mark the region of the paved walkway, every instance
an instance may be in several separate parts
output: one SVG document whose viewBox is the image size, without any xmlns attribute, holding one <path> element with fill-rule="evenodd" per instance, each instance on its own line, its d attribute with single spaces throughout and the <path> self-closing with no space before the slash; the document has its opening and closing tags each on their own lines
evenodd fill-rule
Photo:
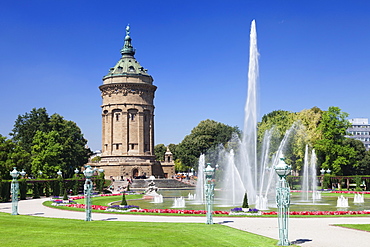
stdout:
<svg viewBox="0 0 370 247">
<path fill-rule="evenodd" d="M 289 218 L 289 237 L 290 241 L 295 242 L 301 240 L 300 246 L 307 247 L 347 247 L 352 246 L 361 247 L 370 246 L 370 233 L 362 231 L 354 230 L 333 226 L 333 224 L 370 224 L 370 217 L 349 217 L 347 218 L 342 217 L 338 218 Z M 246 218 L 228 217 L 214 217 L 214 223 L 218 223 L 242 230 L 276 239 L 278 239 L 278 233 L 277 218 L 256 218 L 250 217 Z M 19 214 L 45 217 L 79 219 L 85 220 L 85 213 L 81 212 L 61 210 L 46 207 L 41 204 L 46 200 L 51 200 L 43 198 L 44 199 L 36 199 L 19 201 Z M 92 213 L 93 220 L 131 221 L 144 222 L 152 222 L 205 223 L 205 217 L 183 216 L 181 217 L 173 216 L 128 215 L 116 214 Z M 11 203 L 0 203 L 0 212 L 11 213 Z"/>
</svg>

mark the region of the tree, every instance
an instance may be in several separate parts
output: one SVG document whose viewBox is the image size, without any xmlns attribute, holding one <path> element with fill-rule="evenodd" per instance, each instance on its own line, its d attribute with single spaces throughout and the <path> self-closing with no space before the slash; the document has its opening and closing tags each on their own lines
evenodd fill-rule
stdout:
<svg viewBox="0 0 370 247">
<path fill-rule="evenodd" d="M 30 112 L 23 115 L 18 115 L 18 116 L 15 122 L 14 127 L 11 134 L 9 135 L 13 136 L 12 140 L 21 146 L 26 152 L 31 153 L 32 147 L 33 138 L 37 131 L 48 132 L 50 129 L 49 123 L 50 119 L 45 108 L 38 108 L 40 109 L 33 108 Z"/>
<path fill-rule="evenodd" d="M 259 143 L 261 143 L 263 139 L 265 132 L 273 127 L 275 127 L 279 134 L 280 134 L 280 138 L 281 140 L 284 136 L 286 132 L 292 125 L 295 121 L 296 120 L 295 115 L 295 113 L 288 111 L 280 110 L 276 110 L 263 116 L 261 122 L 259 122 L 257 126 L 258 130 L 257 137 Z"/>
<path fill-rule="evenodd" d="M 62 154 L 63 148 L 60 142 L 60 137 L 57 131 L 53 131 L 46 133 L 41 131 L 37 131 L 34 137 L 33 145 L 31 155 L 32 153 L 31 172 L 35 175 L 41 170 L 47 177 L 54 176 L 58 170 L 65 170 L 66 165 L 62 158 Z"/>
<path fill-rule="evenodd" d="M 318 127 L 319 131 L 321 131 L 322 138 L 316 141 L 314 145 L 317 155 L 319 164 L 321 164 L 321 168 L 328 169 L 328 168 L 332 170 L 333 174 L 338 175 L 343 175 L 342 167 L 350 164 L 350 160 L 357 154 L 354 148 L 344 144 L 345 139 L 346 131 L 350 126 L 349 120 L 346 120 L 348 114 L 344 112 L 341 112 L 340 108 L 336 107 L 330 107 L 327 111 L 323 112 L 321 121 Z"/>
<path fill-rule="evenodd" d="M 370 174 L 370 151 L 366 151 L 364 156 L 363 159 L 359 161 L 358 166 L 356 173 L 357 174 L 363 175 L 367 174 L 366 175 Z"/>
<path fill-rule="evenodd" d="M 10 174 L 9 173 L 15 165 L 11 159 L 10 158 L 11 154 L 13 151 L 14 147 L 14 143 L 10 140 L 7 139 L 7 138 L 0 135 L 0 178 L 4 179 L 8 179 L 10 178 Z"/>
<path fill-rule="evenodd" d="M 303 166 L 305 154 L 306 146 L 312 147 L 317 140 L 321 138 L 321 132 L 318 128 L 319 123 L 320 123 L 323 111 L 317 107 L 314 107 L 310 109 L 305 109 L 297 113 L 296 114 L 296 122 L 301 124 L 301 128 L 298 128 L 295 134 L 293 143 L 292 144 L 292 151 L 291 155 L 290 160 L 294 161 L 293 164 L 293 168 L 299 172 Z"/>
<path fill-rule="evenodd" d="M 176 158 L 181 159 L 182 169 L 185 165 L 185 169 L 196 166 L 200 155 L 206 152 L 209 148 L 214 147 L 220 144 L 225 145 L 232 137 L 233 133 L 240 134 L 240 130 L 236 127 L 232 127 L 212 120 L 207 119 L 207 120 L 202 121 L 192 130 L 190 134 L 186 136 L 183 140 L 176 148 Z"/>
<path fill-rule="evenodd" d="M 28 160 L 29 160 L 29 154 L 27 153 L 19 146 L 11 140 L 6 138 L 1 135 L 0 136 L 0 179 L 11 179 L 9 172 L 14 169 L 12 168 L 17 166 L 17 170 L 21 171 L 23 169 L 27 169 L 26 165 Z"/>
<path fill-rule="evenodd" d="M 90 149 L 86 148 L 87 142 L 82 133 L 80 129 L 75 122 L 66 120 L 58 114 L 53 114 L 50 119 L 50 123 L 49 123 L 51 131 L 56 131 L 59 135 L 59 140 L 62 147 L 62 151 L 61 158 L 65 165 L 64 172 L 67 177 L 72 177 L 76 168 L 80 167 L 88 162 L 88 158 L 92 153 Z"/>
<path fill-rule="evenodd" d="M 369 171 L 369 163 L 366 162 L 366 152 L 367 154 L 366 149 L 364 145 L 360 140 L 356 140 L 351 138 L 346 138 L 343 142 L 344 146 L 345 146 L 354 150 L 355 151 L 350 153 L 353 154 L 347 158 L 349 161 L 347 165 L 342 164 L 341 169 L 344 175 L 361 175 L 368 174 L 367 171 Z"/>
<path fill-rule="evenodd" d="M 156 157 L 156 160 L 159 161 L 164 161 L 164 159 L 165 153 L 167 149 L 165 145 L 163 144 L 158 144 L 156 145 L 155 145 L 154 149 L 154 153 Z"/>
<path fill-rule="evenodd" d="M 12 155 L 27 169 L 27 173 L 38 171 L 37 168 L 44 172 L 44 164 L 47 176 L 56 176 L 52 172 L 58 169 L 62 169 L 65 177 L 72 177 L 74 173 L 74 169 L 88 162 L 88 159 L 91 154 L 91 150 L 86 147 L 87 141 L 84 137 L 79 127 L 72 121 L 66 120 L 58 114 L 53 114 L 50 118 L 45 108 L 33 108 L 30 113 L 26 113 L 18 116 L 11 134 L 13 142 L 21 148 L 15 148 L 16 152 Z M 28 155 L 21 155 L 21 150 Z M 51 138 L 49 141 L 43 138 Z M 55 166 L 53 169 L 51 166 Z"/>
</svg>

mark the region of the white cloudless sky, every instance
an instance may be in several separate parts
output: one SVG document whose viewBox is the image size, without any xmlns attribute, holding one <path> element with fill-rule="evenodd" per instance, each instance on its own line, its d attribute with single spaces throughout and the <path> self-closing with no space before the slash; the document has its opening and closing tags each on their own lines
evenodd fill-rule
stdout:
<svg viewBox="0 0 370 247">
<path fill-rule="evenodd" d="M 260 54 L 259 105 L 259 118 L 272 111 L 281 109 L 296 112 L 316 106 L 324 110 L 331 106 L 337 106 L 352 117 L 370 117 L 370 107 L 368 102 L 370 87 L 370 4 L 365 1 L 346 1 L 342 0 L 310 1 L 277 0 L 265 1 L 231 0 L 195 1 L 165 0 L 157 1 L 141 0 L 133 1 L 37 0 L 1 1 L 0 6 L 0 78 L 1 82 L 0 135 L 8 136 L 18 115 L 28 112 L 33 108 L 45 107 L 49 114 L 58 113 L 67 119 L 76 122 L 83 132 L 93 150 L 101 149 L 101 98 L 98 86 L 102 84 L 102 79 L 120 58 L 120 50 L 123 45 L 126 24 L 130 24 L 132 43 L 136 50 L 136 58 L 154 79 L 154 84 L 158 87 L 155 97 L 155 144 L 178 144 L 201 120 L 212 119 L 228 125 L 242 127 L 246 97 L 250 23 L 255 18 L 257 26 L 258 48 Z"/>
</svg>

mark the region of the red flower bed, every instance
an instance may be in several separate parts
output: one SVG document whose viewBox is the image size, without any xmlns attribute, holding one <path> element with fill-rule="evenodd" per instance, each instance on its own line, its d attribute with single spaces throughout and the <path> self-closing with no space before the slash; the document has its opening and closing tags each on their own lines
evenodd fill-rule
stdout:
<svg viewBox="0 0 370 247">
<path fill-rule="evenodd" d="M 288 215 L 353 215 L 366 214 L 370 214 L 370 211 L 293 211 L 288 213 L 290 214 Z M 271 211 L 273 212 L 262 212 L 262 215 L 275 215 L 279 214 L 275 211 Z"/>
<path fill-rule="evenodd" d="M 136 212 L 153 213 L 166 213 L 183 214 L 206 214 L 206 211 L 204 210 L 187 210 L 169 209 L 134 209 L 130 211 L 132 212 Z M 213 211 L 213 214 L 222 214 L 227 215 L 230 213 L 226 211 Z"/>
<path fill-rule="evenodd" d="M 91 208 L 97 210 L 106 210 L 108 207 L 107 206 L 93 205 L 92 204 Z M 77 208 L 85 208 L 85 205 L 83 204 L 68 204 L 64 206 L 70 207 Z"/>
<path fill-rule="evenodd" d="M 206 211 L 204 210 L 187 210 L 167 209 L 133 209 L 129 211 L 131 212 L 135 212 L 154 213 L 165 213 L 184 214 L 206 214 Z M 78 208 L 85 208 L 85 205 L 83 204 L 68 204 L 64 206 Z M 109 207 L 106 206 L 92 205 L 92 209 L 99 210 L 105 210 Z M 220 214 L 227 215 L 230 213 L 226 211 L 213 211 L 213 214 Z"/>
<path fill-rule="evenodd" d="M 352 194 L 370 194 L 370 191 L 331 191 L 331 193 L 337 193 Z"/>
</svg>

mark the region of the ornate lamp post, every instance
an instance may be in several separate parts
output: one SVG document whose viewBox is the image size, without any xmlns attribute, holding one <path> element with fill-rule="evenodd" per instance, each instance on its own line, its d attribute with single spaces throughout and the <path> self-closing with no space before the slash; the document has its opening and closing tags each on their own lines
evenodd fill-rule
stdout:
<svg viewBox="0 0 370 247">
<path fill-rule="evenodd" d="M 18 193 L 19 185 L 17 179 L 18 175 L 20 174 L 16 169 L 16 167 L 14 167 L 13 171 L 10 172 L 10 176 L 11 175 L 13 179 L 11 183 L 11 187 L 12 203 L 12 215 L 18 215 Z"/>
<path fill-rule="evenodd" d="M 214 184 L 212 179 L 214 174 L 214 168 L 211 167 L 209 163 L 208 163 L 206 168 L 204 170 L 205 178 L 205 182 L 204 189 L 205 187 L 206 204 L 206 208 L 207 214 L 206 212 L 207 220 L 206 224 L 213 224 L 212 210 L 212 206 L 214 197 Z"/>
<path fill-rule="evenodd" d="M 85 221 L 91 221 L 91 196 L 93 184 L 92 186 L 91 176 L 92 178 L 94 171 L 89 165 L 85 167 L 87 168 L 83 171 L 83 172 L 86 179 L 84 186 L 85 205 L 86 218 Z"/>
<path fill-rule="evenodd" d="M 288 237 L 288 220 L 289 216 L 290 196 L 290 189 L 288 184 L 286 180 L 286 176 L 290 174 L 292 168 L 284 162 L 284 159 L 281 155 L 279 162 L 274 168 L 276 172 L 279 177 L 279 179 L 276 190 L 276 199 L 279 212 L 278 213 L 279 236 L 279 240 L 278 245 L 283 246 L 289 246 L 290 244 Z"/>
</svg>

